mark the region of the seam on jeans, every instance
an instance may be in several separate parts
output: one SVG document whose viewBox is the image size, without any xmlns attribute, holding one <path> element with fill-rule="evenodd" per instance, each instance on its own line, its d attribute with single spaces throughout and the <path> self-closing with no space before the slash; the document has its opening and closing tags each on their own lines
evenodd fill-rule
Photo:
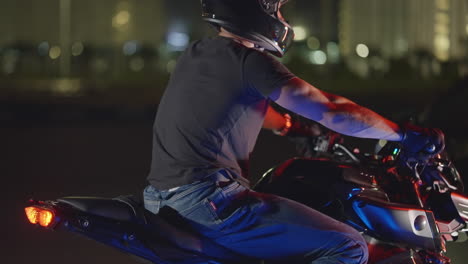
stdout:
<svg viewBox="0 0 468 264">
<path fill-rule="evenodd" d="M 236 181 L 233 181 L 233 182 L 223 187 L 217 187 L 224 193 L 222 194 L 228 195 L 235 189 L 241 185 L 241 184 Z"/>
<path fill-rule="evenodd" d="M 144 208 L 153 213 L 153 214 L 157 214 L 159 211 L 161 206 L 161 202 L 158 200 L 145 200 L 144 203 Z"/>
<path fill-rule="evenodd" d="M 170 200 L 176 200 L 184 197 L 188 195 L 201 189 L 209 186 L 213 184 L 215 184 L 215 182 L 208 180 L 209 181 L 204 181 L 199 184 L 200 185 L 196 185 L 192 188 L 189 188 L 186 190 L 174 195 L 174 196 L 169 199 Z"/>
<path fill-rule="evenodd" d="M 191 206 L 190 207 L 179 210 L 179 213 L 182 214 L 191 213 L 191 212 L 202 204 L 209 209 L 212 207 L 209 204 L 208 206 L 205 204 L 210 202 L 208 201 L 212 201 L 207 198 L 209 197 L 204 197 L 198 202 Z M 215 190 L 210 194 L 207 196 L 211 196 L 211 197 L 220 195 L 220 192 L 219 188 L 215 188 Z"/>
<path fill-rule="evenodd" d="M 218 226 L 223 223 L 222 221 L 217 214 L 213 209 L 210 204 L 211 200 L 205 197 L 202 201 L 191 207 L 184 210 L 179 211 L 179 214 L 184 215 L 189 215 L 196 210 L 200 210 L 206 209 L 208 212 L 210 219 L 211 217 L 210 222 L 211 222 L 216 226 Z"/>
<path fill-rule="evenodd" d="M 144 202 L 146 204 L 155 204 L 160 203 L 160 200 L 153 200 L 145 199 Z"/>
</svg>

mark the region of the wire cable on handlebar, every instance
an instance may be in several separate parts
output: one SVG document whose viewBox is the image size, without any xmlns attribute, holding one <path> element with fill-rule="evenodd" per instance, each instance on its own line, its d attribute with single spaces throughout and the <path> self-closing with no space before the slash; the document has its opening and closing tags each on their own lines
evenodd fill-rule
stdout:
<svg viewBox="0 0 468 264">
<path fill-rule="evenodd" d="M 343 151 L 354 161 L 358 163 L 361 161 L 356 157 L 356 156 L 343 146 L 339 144 L 335 144 L 334 147 L 336 150 L 337 148 Z"/>
</svg>

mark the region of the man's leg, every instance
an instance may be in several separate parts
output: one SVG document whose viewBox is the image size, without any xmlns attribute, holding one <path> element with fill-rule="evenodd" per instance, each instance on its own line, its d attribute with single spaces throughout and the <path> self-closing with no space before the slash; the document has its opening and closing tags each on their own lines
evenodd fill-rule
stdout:
<svg viewBox="0 0 468 264">
<path fill-rule="evenodd" d="M 296 263 L 335 264 L 339 263 L 348 264 L 361 264 L 367 262 L 368 255 L 366 241 L 357 231 L 349 226 L 296 202 L 280 197 L 249 192 L 246 198 L 254 202 L 243 207 L 246 213 L 238 212 L 223 220 L 226 224 L 221 231 L 224 235 L 214 238 L 216 242 L 241 254 L 264 259 L 285 260 L 285 263 Z M 238 219 L 230 224 L 230 218 Z"/>
<path fill-rule="evenodd" d="M 164 197 L 160 204 L 172 207 L 183 216 L 200 232 L 227 248 L 244 255 L 262 259 L 282 260 L 286 263 L 304 263 L 325 264 L 332 263 L 361 264 L 367 262 L 367 246 L 362 236 L 355 230 L 347 225 L 333 219 L 303 205 L 281 197 L 253 192 L 236 182 L 214 181 L 208 184 L 204 182 L 182 188 Z M 151 199 L 145 199 L 146 203 L 151 204 Z M 146 193 L 147 198 L 152 196 Z"/>
</svg>

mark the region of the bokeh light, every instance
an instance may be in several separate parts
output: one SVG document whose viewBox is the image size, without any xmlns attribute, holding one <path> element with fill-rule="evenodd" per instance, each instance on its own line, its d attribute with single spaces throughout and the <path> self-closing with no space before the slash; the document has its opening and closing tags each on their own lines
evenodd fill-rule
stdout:
<svg viewBox="0 0 468 264">
<path fill-rule="evenodd" d="M 126 25 L 130 22 L 131 16 L 128 10 L 123 10 L 121 11 L 120 11 L 113 17 L 112 22 L 112 26 L 115 28 L 120 28 Z"/>
<path fill-rule="evenodd" d="M 294 33 L 295 31 L 295 36 L 294 41 L 300 42 L 298 41 L 304 41 L 307 37 L 307 31 L 305 27 L 301 26 L 295 26 L 294 28 L 293 26 Z"/>
<path fill-rule="evenodd" d="M 81 55 L 83 53 L 84 49 L 84 45 L 83 43 L 78 41 L 78 42 L 73 43 L 71 51 L 72 55 L 76 57 Z"/>
<path fill-rule="evenodd" d="M 173 50 L 184 50 L 189 43 L 189 39 L 190 41 L 188 34 L 183 32 L 179 32 L 173 31 L 174 32 L 169 32 L 167 38 L 167 42 Z"/>
<path fill-rule="evenodd" d="M 41 56 L 47 56 L 49 53 L 50 46 L 48 42 L 46 41 L 41 42 L 38 46 L 38 54 Z"/>
<path fill-rule="evenodd" d="M 316 50 L 320 48 L 320 43 L 319 39 L 313 36 L 312 36 L 307 39 L 307 44 L 308 48 L 312 50 Z"/>
<path fill-rule="evenodd" d="M 7 172 L 15 172 L 18 177 L 4 176 L 6 180 L 18 181 L 11 186 L 22 186 L 23 191 L 14 193 L 18 197 L 26 193 L 35 192 L 32 184 L 24 184 L 42 170 L 43 182 L 52 183 L 40 186 L 48 189 L 40 192 L 55 196 L 53 189 L 63 193 L 92 194 L 110 180 L 93 177 L 97 174 L 123 182 L 122 189 L 127 190 L 133 181 L 124 175 L 144 175 L 149 165 L 127 166 L 111 174 L 97 165 L 115 164 L 119 157 L 113 157 L 115 142 L 119 142 L 129 157 L 148 164 L 151 143 L 151 123 L 170 76 L 176 68 L 178 58 L 191 41 L 215 35 L 216 31 L 200 19 L 200 2 L 183 0 L 80 0 L 39 1 L 35 0 L 7 0 L 2 3 L 0 10 L 0 90 L 1 102 L 0 120 L 5 127 L 2 148 L 13 153 L 8 155 Z M 466 116 L 465 106 L 468 69 L 468 2 L 464 0 L 411 0 L 407 1 L 343 0 L 298 0 L 285 6 L 285 19 L 289 19 L 296 33 L 294 45 L 281 60 L 294 74 L 328 92 L 340 94 L 370 107 L 391 120 L 402 123 L 410 118 L 420 125 L 448 128 L 448 151 L 459 160 L 468 156 L 467 122 L 456 118 Z M 24 252 L 47 251 L 45 247 L 28 248 L 27 238 L 9 228 L 5 236 L 12 239 L 10 245 L 22 250 L 9 250 L 4 263 L 38 262 L 37 254 L 20 254 Z M 90 177 L 82 180 L 97 183 L 84 185 L 71 182 L 70 188 L 63 187 L 63 172 L 82 174 L 87 167 L 97 173 L 88 173 Z M 254 159 L 278 161 L 271 151 L 271 142 L 265 141 L 270 149 L 261 155 L 253 155 L 251 177 L 262 174 L 261 168 L 272 167 L 274 162 L 259 167 Z M 60 256 L 46 256 L 51 264 L 67 262 Z M 146 135 L 149 139 L 139 149 L 135 148 Z M 28 159 L 39 166 L 23 166 Z M 118 184 L 106 189 L 114 195 Z M 466 257 L 451 263 L 466 263 Z M 141 185 L 145 178 L 135 177 Z M 80 179 L 79 175 L 68 175 L 74 179 Z M 75 144 L 79 151 L 65 143 Z M 89 166 L 81 161 L 91 159 Z M 57 166 L 58 173 L 49 171 Z M 62 137 L 63 133 L 70 133 L 68 138 Z M 63 252 L 59 244 L 55 251 Z M 64 145 L 62 152 L 55 148 Z M 71 3 L 67 11 L 64 3 Z M 143 134 L 132 133 L 133 128 Z M 51 162 L 56 157 L 65 159 Z M 95 136 L 101 140 L 89 140 Z M 96 163 L 102 156 L 103 162 Z"/>
<path fill-rule="evenodd" d="M 58 59 L 61 55 L 62 51 L 60 47 L 61 46 L 52 46 L 49 51 L 49 57 L 53 60 Z"/>
<path fill-rule="evenodd" d="M 8 49 L 4 52 L 3 56 L 2 67 L 2 72 L 6 74 L 7 75 L 13 74 L 16 70 L 18 63 L 20 55 L 19 51 L 15 49 Z"/>
<path fill-rule="evenodd" d="M 123 48 L 123 53 L 127 56 L 131 56 L 137 53 L 139 45 L 138 42 L 133 40 L 134 41 L 128 41 L 124 43 Z"/>
<path fill-rule="evenodd" d="M 356 47 L 356 52 L 359 57 L 363 58 L 367 58 L 369 56 L 370 52 L 370 51 L 367 45 L 363 44 L 358 44 Z"/>
<path fill-rule="evenodd" d="M 310 62 L 313 64 L 318 65 L 322 65 L 326 63 L 327 61 L 327 56 L 325 52 L 320 50 L 316 50 L 318 51 L 314 51 L 310 52 L 309 57 Z"/>
<path fill-rule="evenodd" d="M 327 45 L 327 52 L 328 58 L 331 63 L 339 63 L 340 59 L 340 51 L 339 46 L 337 43 L 333 42 L 328 42 Z"/>
<path fill-rule="evenodd" d="M 106 59 L 102 58 L 95 58 L 91 63 L 91 67 L 93 71 L 94 72 L 98 74 L 102 74 L 106 72 L 109 68 L 109 63 Z"/>
<path fill-rule="evenodd" d="M 130 60 L 130 64 L 129 65 L 130 69 L 134 72 L 139 72 L 143 70 L 145 66 L 145 62 L 143 58 L 141 57 L 135 57 Z"/>
</svg>

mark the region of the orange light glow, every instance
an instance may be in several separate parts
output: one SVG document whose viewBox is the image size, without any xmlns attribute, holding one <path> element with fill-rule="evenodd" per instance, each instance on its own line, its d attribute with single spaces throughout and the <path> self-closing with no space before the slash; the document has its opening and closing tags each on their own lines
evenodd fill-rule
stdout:
<svg viewBox="0 0 468 264">
<path fill-rule="evenodd" d="M 32 224 L 38 224 L 42 226 L 43 227 L 47 227 L 52 223 L 54 219 L 54 215 L 53 212 L 48 210 L 36 207 L 27 207 L 26 209 L 25 207 L 25 212 L 28 219 Z"/>
<path fill-rule="evenodd" d="M 28 207 L 24 209 L 27 217 L 31 224 L 37 224 L 38 222 L 38 211 L 33 207 Z"/>
<path fill-rule="evenodd" d="M 43 210 L 40 214 L 39 220 L 39 224 L 44 227 L 45 227 L 49 226 L 52 222 L 53 218 L 53 213 L 49 211 Z"/>
</svg>

